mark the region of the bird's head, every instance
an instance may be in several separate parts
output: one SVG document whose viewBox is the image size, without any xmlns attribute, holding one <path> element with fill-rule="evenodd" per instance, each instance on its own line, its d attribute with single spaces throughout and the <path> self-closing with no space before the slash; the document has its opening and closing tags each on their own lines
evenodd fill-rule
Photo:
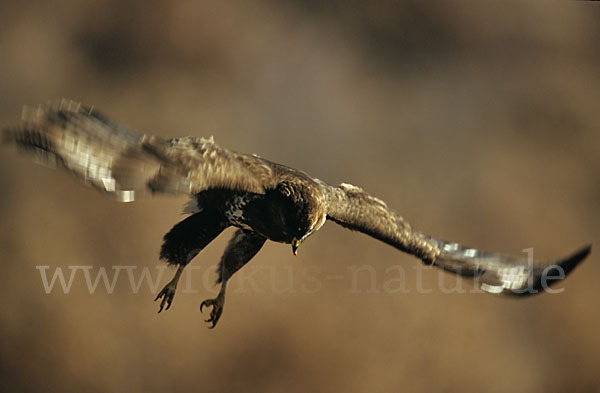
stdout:
<svg viewBox="0 0 600 393">
<path fill-rule="evenodd" d="M 301 184 L 281 183 L 279 191 L 292 203 L 286 214 L 285 221 L 289 233 L 293 254 L 297 256 L 297 251 L 300 245 L 306 238 L 319 229 L 324 223 L 326 218 L 326 214 L 318 194 Z"/>
<path fill-rule="evenodd" d="M 298 222 L 302 222 L 295 228 L 295 234 L 292 239 L 291 243 L 293 255 L 297 257 L 297 251 L 301 243 L 313 233 L 319 229 L 323 224 L 325 222 L 326 216 L 325 214 L 318 214 L 315 212 L 308 217 L 304 217 Z"/>
</svg>

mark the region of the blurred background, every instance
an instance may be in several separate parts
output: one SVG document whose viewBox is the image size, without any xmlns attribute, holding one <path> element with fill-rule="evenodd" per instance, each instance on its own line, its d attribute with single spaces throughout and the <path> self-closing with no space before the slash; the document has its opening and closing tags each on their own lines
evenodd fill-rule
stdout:
<svg viewBox="0 0 600 393">
<path fill-rule="evenodd" d="M 22 106 L 69 98 L 96 106 L 123 125 L 162 136 L 213 136 L 219 145 L 297 167 L 332 184 L 348 181 L 383 199 L 417 228 L 436 236 L 480 248 L 516 254 L 533 247 L 535 259 L 563 257 L 586 243 L 600 244 L 600 112 L 600 9 L 588 2 L 495 2 L 295 1 L 161 2 L 104 0 L 100 1 L 3 1 L 0 7 L 0 126 L 18 123 Z M 271 243 L 231 282 L 224 313 L 216 329 L 207 331 L 198 303 L 216 294 L 214 268 L 232 232 L 228 230 L 193 261 L 189 287 L 180 287 L 171 310 L 158 315 L 153 298 L 174 273 L 157 260 L 162 237 L 180 218 L 185 198 L 162 197 L 119 205 L 75 181 L 68 175 L 39 166 L 5 147 L 0 158 L 0 208 L 1 308 L 0 391 L 12 392 L 193 391 L 332 392 L 445 391 L 450 392 L 587 392 L 600 390 L 600 321 L 597 250 L 559 286 L 565 291 L 516 301 L 483 294 L 444 293 L 439 282 L 451 288 L 454 278 L 434 269 L 416 270 L 419 261 L 368 237 L 329 224 L 303 244 L 296 259 L 287 245 Z M 69 266 L 88 266 L 93 280 L 101 267 L 112 277 L 116 266 L 130 266 L 136 278 L 145 268 L 157 283 L 132 290 L 126 270 L 122 270 L 111 294 L 101 282 L 91 294 L 80 269 L 66 295 L 58 285 L 47 295 L 38 266 L 46 266 L 49 279 L 59 267 L 69 279 Z M 405 291 L 391 290 L 391 280 L 401 278 Z"/>
</svg>

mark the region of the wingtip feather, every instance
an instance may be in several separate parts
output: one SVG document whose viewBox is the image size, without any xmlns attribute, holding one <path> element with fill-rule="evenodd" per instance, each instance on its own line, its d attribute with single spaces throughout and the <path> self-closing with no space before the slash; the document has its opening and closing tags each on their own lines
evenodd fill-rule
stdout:
<svg viewBox="0 0 600 393">
<path fill-rule="evenodd" d="M 590 244 L 583 247 L 570 256 L 564 259 L 557 263 L 560 267 L 564 270 L 565 276 L 567 275 L 591 253 L 591 249 L 592 245 Z"/>
<path fill-rule="evenodd" d="M 547 266 L 544 272 L 545 276 L 545 282 L 542 282 L 542 277 L 540 276 L 536 277 L 533 287 L 527 289 L 534 289 L 521 292 L 506 291 L 506 295 L 515 295 L 517 298 L 524 297 L 540 293 L 547 292 L 549 287 L 565 279 L 575 267 L 579 265 L 591 252 L 591 244 L 590 244 L 583 247 L 569 256 L 559 261 L 552 265 Z M 559 273 L 558 277 L 551 275 L 553 269 Z"/>
<path fill-rule="evenodd" d="M 5 127 L 1 129 L 1 137 L 0 142 L 1 144 L 6 145 L 14 142 L 15 140 L 15 132 L 13 127 Z"/>
</svg>

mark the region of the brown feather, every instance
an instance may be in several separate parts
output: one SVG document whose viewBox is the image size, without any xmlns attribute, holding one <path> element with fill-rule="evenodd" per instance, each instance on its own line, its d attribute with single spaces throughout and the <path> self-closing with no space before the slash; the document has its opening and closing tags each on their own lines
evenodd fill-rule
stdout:
<svg viewBox="0 0 600 393">
<path fill-rule="evenodd" d="M 435 242 L 419 232 L 413 230 L 407 221 L 388 207 L 383 201 L 368 194 L 359 187 L 348 184 L 342 184 L 338 187 L 328 187 L 328 206 L 327 215 L 329 219 L 347 228 L 360 231 L 395 247 L 418 257 L 427 263 L 432 263 L 440 252 Z"/>
<path fill-rule="evenodd" d="M 418 257 L 426 264 L 432 264 L 439 269 L 473 279 L 477 287 L 492 294 L 527 295 L 546 289 L 545 285 L 551 285 L 558 281 L 557 276 L 565 277 L 578 264 L 585 259 L 591 250 L 590 246 L 584 247 L 570 256 L 556 262 L 529 261 L 524 255 L 520 257 L 484 251 L 437 239 L 414 230 L 403 218 L 388 208 L 384 202 L 377 198 L 371 196 L 358 187 L 347 184 L 343 184 L 338 187 L 323 186 L 328 190 L 328 218 L 349 229 L 360 231 L 395 247 Z"/>
<path fill-rule="evenodd" d="M 51 166 L 60 165 L 90 186 L 107 193 L 122 201 L 131 201 L 149 193 L 194 194 L 210 188 L 223 188 L 264 194 L 265 187 L 274 186 L 272 163 L 254 156 L 236 153 L 220 147 L 211 139 L 188 137 L 165 140 L 154 136 L 140 134 L 110 121 L 96 110 L 70 101 L 64 101 L 58 104 L 25 109 L 21 125 L 3 130 L 4 141 L 14 143 L 20 147 L 35 152 L 38 162 Z"/>
</svg>

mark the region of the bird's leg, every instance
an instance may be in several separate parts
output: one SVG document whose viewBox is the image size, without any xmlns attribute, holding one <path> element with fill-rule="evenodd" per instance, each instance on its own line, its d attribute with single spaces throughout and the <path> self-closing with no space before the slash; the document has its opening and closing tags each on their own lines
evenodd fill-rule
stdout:
<svg viewBox="0 0 600 393">
<path fill-rule="evenodd" d="M 164 237 L 164 242 L 161 249 L 160 257 L 170 263 L 178 265 L 177 271 L 172 279 L 162 290 L 156 297 L 155 301 L 162 298 L 158 312 L 160 313 L 166 305 L 166 311 L 171 306 L 179 279 L 185 267 L 199 252 L 226 228 L 230 224 L 218 210 L 204 209 L 203 210 L 189 217 L 175 225 Z"/>
<path fill-rule="evenodd" d="M 156 301 L 160 298 L 162 298 L 158 312 L 159 314 L 163 309 L 166 303 L 166 306 L 165 310 L 168 310 L 171 306 L 179 279 L 186 265 L 178 265 L 177 270 L 173 278 L 159 293 L 154 300 Z"/>
<path fill-rule="evenodd" d="M 222 284 L 220 290 L 216 298 L 204 300 L 200 306 L 200 312 L 206 306 L 212 306 L 210 318 L 205 321 L 211 324 L 210 328 L 214 328 L 222 313 L 225 300 L 226 285 L 231 276 L 248 262 L 260 249 L 266 240 L 264 236 L 248 230 L 238 229 L 230 241 L 221 259 L 218 269 L 219 276 L 217 282 Z"/>
</svg>

